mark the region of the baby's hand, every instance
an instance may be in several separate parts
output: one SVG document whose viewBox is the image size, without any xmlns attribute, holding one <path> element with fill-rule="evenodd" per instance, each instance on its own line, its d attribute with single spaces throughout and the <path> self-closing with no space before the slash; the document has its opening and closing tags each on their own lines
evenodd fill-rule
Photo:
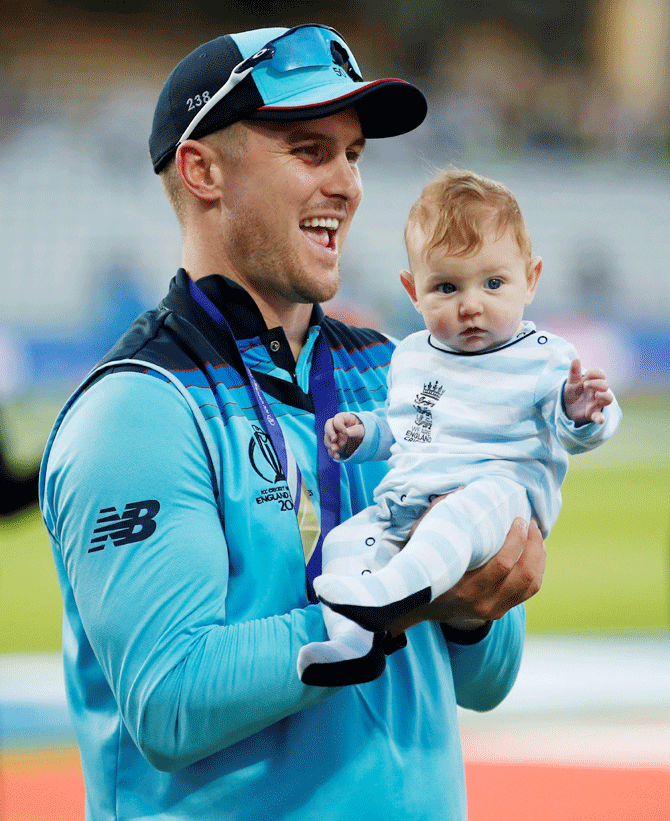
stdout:
<svg viewBox="0 0 670 821">
<path fill-rule="evenodd" d="M 563 406 L 568 417 L 578 425 L 594 422 L 598 424 L 604 424 L 605 418 L 602 409 L 613 402 L 614 397 L 608 386 L 605 373 L 599 369 L 589 369 L 582 377 L 580 359 L 574 359 L 571 364 L 569 375 L 563 390 Z"/>
<path fill-rule="evenodd" d="M 364 434 L 364 426 L 358 416 L 349 412 L 340 412 L 326 422 L 325 429 L 324 442 L 330 456 L 334 459 L 351 456 L 359 446 Z"/>
</svg>

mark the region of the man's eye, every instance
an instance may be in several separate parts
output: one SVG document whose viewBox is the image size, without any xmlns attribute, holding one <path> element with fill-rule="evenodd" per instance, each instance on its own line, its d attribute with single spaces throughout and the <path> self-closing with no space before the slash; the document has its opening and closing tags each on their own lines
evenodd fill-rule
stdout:
<svg viewBox="0 0 670 821">
<path fill-rule="evenodd" d="M 301 155 L 306 157 L 312 160 L 318 160 L 321 155 L 321 150 L 319 146 L 315 145 L 304 145 L 296 148 L 293 153 L 297 155 Z"/>
<path fill-rule="evenodd" d="M 502 284 L 502 280 L 498 278 L 490 278 L 487 283 L 487 287 L 492 290 L 495 290 L 500 288 Z"/>
<path fill-rule="evenodd" d="M 455 286 L 451 283 L 442 283 L 437 286 L 437 290 L 442 293 L 449 294 L 456 292 Z"/>
</svg>

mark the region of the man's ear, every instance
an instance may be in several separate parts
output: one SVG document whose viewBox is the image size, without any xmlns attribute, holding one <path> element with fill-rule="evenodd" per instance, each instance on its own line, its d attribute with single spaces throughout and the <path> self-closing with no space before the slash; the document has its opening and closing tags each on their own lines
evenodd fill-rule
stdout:
<svg viewBox="0 0 670 821">
<path fill-rule="evenodd" d="M 217 153 L 206 143 L 194 140 L 187 140 L 178 147 L 175 158 L 177 172 L 184 185 L 193 196 L 206 203 L 212 203 L 220 198 L 222 187 L 222 175 Z"/>
<path fill-rule="evenodd" d="M 527 289 L 525 301 L 525 305 L 529 305 L 533 300 L 542 268 L 542 258 L 536 255 L 530 262 L 528 266 L 527 279 Z"/>
<path fill-rule="evenodd" d="M 415 307 L 418 311 L 416 293 L 413 275 L 408 270 L 401 270 L 400 277 L 401 282 L 411 299 Z"/>
</svg>

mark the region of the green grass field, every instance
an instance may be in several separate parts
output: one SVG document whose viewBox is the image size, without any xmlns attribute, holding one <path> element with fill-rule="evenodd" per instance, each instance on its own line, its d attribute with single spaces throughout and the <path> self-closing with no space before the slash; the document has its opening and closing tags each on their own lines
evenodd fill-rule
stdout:
<svg viewBox="0 0 670 821">
<path fill-rule="evenodd" d="M 573 459 L 563 491 L 564 503 L 560 519 L 547 541 L 548 561 L 542 591 L 528 603 L 528 627 L 531 632 L 656 631 L 669 627 L 670 491 L 670 411 L 667 401 L 637 399 L 624 404 L 624 423 L 614 439 L 597 452 Z M 60 648 L 61 601 L 47 536 L 37 509 L 0 521 L 0 652 L 56 651 Z"/>
<path fill-rule="evenodd" d="M 527 604 L 529 630 L 546 632 L 617 631 L 658 629 L 669 626 L 668 599 L 670 584 L 669 564 L 670 544 L 670 470 L 666 468 L 621 467 L 614 469 L 575 469 L 569 475 L 563 488 L 564 504 L 558 522 L 547 540 L 547 564 L 542 591 Z"/>
</svg>

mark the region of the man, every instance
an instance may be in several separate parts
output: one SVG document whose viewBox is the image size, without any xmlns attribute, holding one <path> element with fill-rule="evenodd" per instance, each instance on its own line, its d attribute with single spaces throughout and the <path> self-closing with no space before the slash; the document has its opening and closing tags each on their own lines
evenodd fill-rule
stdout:
<svg viewBox="0 0 670 821">
<path fill-rule="evenodd" d="M 515 606 L 538 590 L 545 556 L 539 531 L 514 528 L 501 554 L 439 600 L 394 625 L 383 641 L 389 656 L 385 672 L 369 684 L 335 690 L 302 685 L 295 666 L 300 646 L 327 637 L 310 581 L 318 574 L 322 532 L 367 504 L 386 467 L 381 463 L 343 468 L 324 457 L 322 421 L 337 407 L 372 408 L 382 403 L 392 345 L 383 335 L 325 318 L 318 305 L 338 290 L 340 249 L 361 196 L 358 162 L 366 138 L 397 135 L 420 124 L 426 104 L 419 90 L 397 79 L 363 83 L 355 59 L 338 33 L 325 27 L 308 26 L 230 34 L 196 49 L 175 68 L 159 97 L 150 144 L 152 160 L 179 218 L 183 239 L 183 265 L 158 308 L 141 316 L 69 402 L 56 423 L 42 466 L 42 505 L 64 598 L 64 662 L 69 702 L 80 745 L 89 819 L 217 819 L 464 819 L 465 791 L 455 704 L 489 710 L 508 693 L 518 669 L 523 638 L 523 609 Z"/>
</svg>

